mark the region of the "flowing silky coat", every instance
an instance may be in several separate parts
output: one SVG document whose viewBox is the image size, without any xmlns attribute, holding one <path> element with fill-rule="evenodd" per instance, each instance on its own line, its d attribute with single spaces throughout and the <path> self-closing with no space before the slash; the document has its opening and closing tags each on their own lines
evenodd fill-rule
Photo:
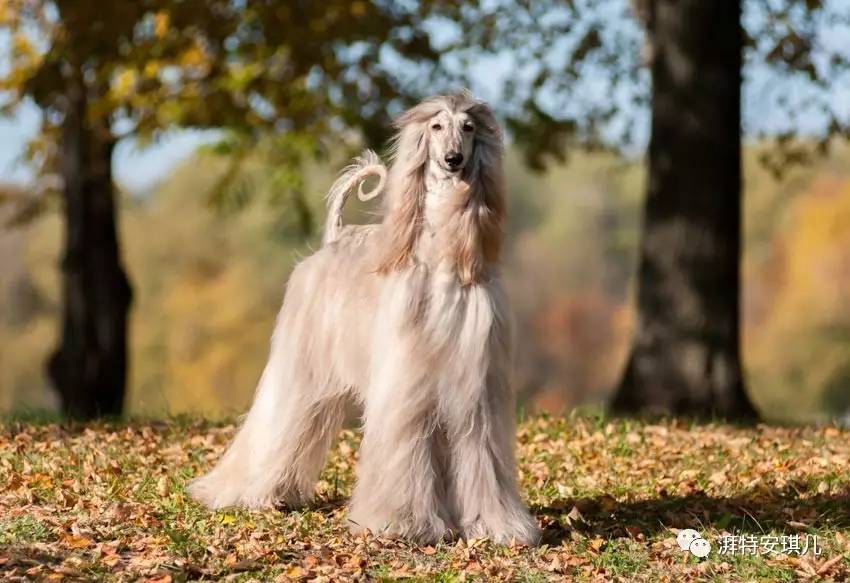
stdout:
<svg viewBox="0 0 850 583">
<path fill-rule="evenodd" d="M 343 172 L 328 194 L 329 211 L 323 246 L 293 269 L 272 339 L 271 353 L 251 408 L 229 448 L 213 470 L 190 485 L 190 493 L 211 508 L 239 505 L 258 509 L 275 505 L 300 506 L 310 500 L 328 448 L 341 424 L 346 403 L 353 398 L 363 407 L 363 439 L 349 519 L 353 529 L 428 542 L 455 535 L 532 544 L 538 540 L 538 526 L 521 502 L 515 473 L 515 403 L 509 380 L 511 333 L 499 271 L 505 204 L 502 133 L 489 106 L 465 93 L 431 98 L 398 117 L 390 170 L 368 151 Z M 373 226 L 342 226 L 341 211 L 349 194 L 356 190 L 363 199 L 383 193 L 383 220 Z M 363 182 L 373 176 L 378 185 L 364 194 Z"/>
</svg>

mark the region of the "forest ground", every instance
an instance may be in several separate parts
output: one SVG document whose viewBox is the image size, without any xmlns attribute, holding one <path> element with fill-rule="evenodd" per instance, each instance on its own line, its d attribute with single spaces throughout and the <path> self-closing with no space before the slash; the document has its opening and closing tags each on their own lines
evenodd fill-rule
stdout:
<svg viewBox="0 0 850 583">
<path fill-rule="evenodd" d="M 420 580 L 425 581 L 558 581 L 567 580 L 724 581 L 847 580 L 850 576 L 850 431 L 831 427 L 743 427 L 668 419 L 649 423 L 579 414 L 563 417 L 530 417 L 519 423 L 518 450 L 522 491 L 545 533 L 542 546 L 531 548 L 516 545 L 501 548 L 481 539 L 422 546 L 347 532 L 345 505 L 353 484 L 359 436 L 354 430 L 343 431 L 334 445 L 318 486 L 316 504 L 300 511 L 207 511 L 185 495 L 186 482 L 211 466 L 233 434 L 233 423 L 180 418 L 163 421 L 134 421 L 67 424 L 29 419 L 10 419 L 0 423 L 0 580 L 17 580 L 276 581 Z M 702 560 L 677 545 L 678 531 L 692 527 L 713 547 Z"/>
</svg>

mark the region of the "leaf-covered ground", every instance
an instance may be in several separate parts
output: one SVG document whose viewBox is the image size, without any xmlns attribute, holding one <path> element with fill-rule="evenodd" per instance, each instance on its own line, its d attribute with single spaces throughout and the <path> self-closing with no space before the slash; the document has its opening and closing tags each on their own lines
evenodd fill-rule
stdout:
<svg viewBox="0 0 850 583">
<path fill-rule="evenodd" d="M 186 420 L 69 426 L 11 421 L 0 424 L 0 580 L 241 580 L 274 581 L 435 580 L 534 581 L 849 580 L 850 568 L 850 432 L 832 428 L 746 428 L 667 421 L 650 424 L 594 417 L 534 418 L 521 423 L 518 440 L 522 489 L 545 533 L 540 548 L 498 547 L 477 539 L 423 547 L 373 537 L 348 535 L 344 507 L 352 486 L 357 448 L 356 432 L 344 431 L 333 449 L 313 507 L 297 511 L 250 512 L 239 510 L 210 512 L 188 499 L 183 488 L 190 478 L 209 468 L 233 433 L 233 425 Z M 719 554 L 723 535 L 789 540 L 793 536 L 818 543 L 820 555 L 759 547 L 755 553 Z M 676 545 L 678 530 L 694 528 L 714 547 L 708 558 L 700 559 Z"/>
</svg>

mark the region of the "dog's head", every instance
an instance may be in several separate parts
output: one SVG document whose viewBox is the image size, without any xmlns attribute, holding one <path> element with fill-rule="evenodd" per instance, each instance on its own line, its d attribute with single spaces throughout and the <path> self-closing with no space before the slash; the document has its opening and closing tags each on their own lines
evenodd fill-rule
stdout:
<svg viewBox="0 0 850 583">
<path fill-rule="evenodd" d="M 467 111 L 457 111 L 443 110 L 429 120 L 427 127 L 430 160 L 435 167 L 448 174 L 455 174 L 461 171 L 469 160 L 473 152 L 474 143 L 475 121 Z"/>
<path fill-rule="evenodd" d="M 459 273 L 463 282 L 478 281 L 486 269 L 486 264 L 496 261 L 501 241 L 501 226 L 504 215 L 504 182 L 502 172 L 502 133 L 492 109 L 485 102 L 475 99 L 467 92 L 429 98 L 399 116 L 395 122 L 398 132 L 393 142 L 393 164 L 390 174 L 385 222 L 389 226 L 387 250 L 378 270 L 385 273 L 406 267 L 411 259 L 421 227 L 426 190 L 426 175 L 436 173 L 438 178 L 459 177 L 455 193 L 457 222 L 467 231 L 457 234 L 457 239 L 465 248 L 446 252 L 456 253 Z"/>
<path fill-rule="evenodd" d="M 433 97 L 408 110 L 396 119 L 395 123 L 398 133 L 394 142 L 395 162 L 410 171 L 420 170 L 424 173 L 430 163 L 432 169 L 438 169 L 448 176 L 460 174 L 468 181 L 474 179 L 472 171 L 481 172 L 481 162 L 500 159 L 502 146 L 501 130 L 491 109 L 485 102 L 475 99 L 467 92 L 457 94 Z"/>
</svg>

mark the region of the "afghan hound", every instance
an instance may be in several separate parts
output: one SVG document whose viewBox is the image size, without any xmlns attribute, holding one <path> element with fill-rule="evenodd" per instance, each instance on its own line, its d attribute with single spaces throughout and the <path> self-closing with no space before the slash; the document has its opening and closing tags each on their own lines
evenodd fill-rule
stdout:
<svg viewBox="0 0 850 583">
<path fill-rule="evenodd" d="M 352 529 L 428 542 L 456 535 L 533 544 L 539 539 L 538 525 L 521 502 L 515 472 L 515 402 L 509 382 L 510 330 L 498 267 L 505 209 L 501 130 L 489 106 L 465 93 L 430 98 L 398 117 L 390 170 L 369 150 L 344 171 L 329 191 L 327 224 L 322 248 L 298 264 L 291 275 L 271 343 L 271 352 L 248 415 L 217 467 L 188 486 L 191 495 L 211 508 L 234 506 L 264 508 L 279 504 L 291 507 L 309 503 L 330 443 L 339 430 L 347 400 L 354 398 L 363 406 L 363 438 L 349 518 Z M 366 226 L 342 225 L 341 213 L 347 197 L 356 189 L 362 200 L 383 193 L 383 222 Z M 362 191 L 366 179 L 378 180 L 371 192 Z"/>
</svg>

